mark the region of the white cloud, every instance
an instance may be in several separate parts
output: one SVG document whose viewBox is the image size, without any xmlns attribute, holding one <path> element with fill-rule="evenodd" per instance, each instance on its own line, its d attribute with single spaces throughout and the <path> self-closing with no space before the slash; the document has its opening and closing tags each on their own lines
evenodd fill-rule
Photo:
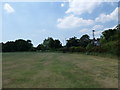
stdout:
<svg viewBox="0 0 120 90">
<path fill-rule="evenodd" d="M 86 28 L 82 29 L 78 32 L 82 33 L 86 34 L 84 33 L 91 35 L 92 37 L 92 30 L 95 30 L 95 37 L 100 37 L 102 33 L 104 30 L 104 26 L 100 25 L 96 25 L 91 28 Z"/>
<path fill-rule="evenodd" d="M 114 29 L 116 26 L 115 24 L 115 26 L 107 28 L 104 28 L 95 32 L 96 37 L 97 36 L 101 36 L 103 31 L 110 29 Z"/>
<path fill-rule="evenodd" d="M 103 31 L 110 29 L 114 29 L 116 26 L 116 25 L 112 27 L 109 27 L 107 28 L 101 25 L 97 25 L 93 26 L 93 28 L 89 30 L 90 29 L 85 28 L 87 29 L 83 29 L 84 31 L 84 33 L 90 32 L 89 31 L 94 29 L 95 31 L 95 36 L 97 37 L 101 36 Z M 92 30 L 91 33 L 92 35 Z"/>
<path fill-rule="evenodd" d="M 102 25 L 97 25 L 93 26 L 92 30 L 95 30 L 95 34 L 97 38 L 97 36 L 101 36 L 101 35 L 104 30 L 104 26 Z"/>
<path fill-rule="evenodd" d="M 82 29 L 78 32 L 82 33 L 86 33 L 90 30 L 86 28 L 84 29 Z"/>
<path fill-rule="evenodd" d="M 11 5 L 7 3 L 5 3 L 4 6 L 4 10 L 6 10 L 6 12 L 11 13 L 15 12 L 15 11 Z"/>
<path fill-rule="evenodd" d="M 100 37 L 101 36 L 103 31 L 101 29 L 100 31 L 96 31 L 95 34 L 96 37 Z"/>
<path fill-rule="evenodd" d="M 105 15 L 107 14 L 102 14 L 98 17 L 93 19 L 94 20 L 90 19 L 84 19 L 81 17 L 77 17 L 84 13 L 92 13 L 97 6 L 102 4 L 103 2 L 100 0 L 98 1 L 94 0 L 88 1 L 90 0 L 69 0 L 69 7 L 67 11 L 65 12 L 68 16 L 61 18 L 60 18 L 56 21 L 58 22 L 57 26 L 58 28 L 67 29 L 76 28 L 78 27 L 83 28 L 84 26 L 88 27 L 89 26 L 93 26 L 92 28 L 88 28 L 82 29 L 78 32 L 83 33 L 88 33 L 92 32 L 89 30 L 96 30 L 95 34 L 96 33 L 97 36 L 99 33 L 99 36 L 104 29 L 103 25 L 97 25 L 98 22 L 102 22 L 103 23 L 108 22 L 113 20 L 117 21 L 118 17 L 118 9 L 120 10 L 119 8 L 117 8 L 110 13 L 111 14 Z M 63 3 L 61 5 L 62 8 L 64 5 L 62 5 Z"/>
<path fill-rule="evenodd" d="M 64 4 L 62 2 L 61 7 L 64 7 Z"/>
<path fill-rule="evenodd" d="M 105 30 L 112 29 L 116 28 L 117 25 L 112 26 L 114 27 L 109 27 L 103 29 Z"/>
<path fill-rule="evenodd" d="M 104 28 L 103 25 L 97 25 L 93 26 L 92 30 L 102 30 Z"/>
<path fill-rule="evenodd" d="M 100 2 L 96 2 L 96 0 L 89 0 L 91 1 L 87 0 L 70 0 L 69 3 L 69 9 L 65 12 L 68 13 L 73 13 L 79 15 L 87 12 L 88 13 L 92 13 L 92 12 L 96 7 L 102 3 L 103 2 L 98 1 Z"/>
<path fill-rule="evenodd" d="M 62 18 L 58 19 L 58 23 L 57 27 L 66 29 L 69 28 L 73 28 L 83 26 L 87 26 L 95 24 L 94 23 L 94 21 L 89 19 L 87 20 L 86 20 L 82 18 L 76 17 L 74 15 L 70 15 L 66 17 L 65 17 L 61 19 Z"/>
<path fill-rule="evenodd" d="M 87 34 L 90 35 L 91 39 L 92 37 L 92 28 L 87 29 L 89 28 L 83 28 L 85 29 L 81 29 L 79 32 L 83 34 Z M 94 33 L 96 38 L 101 36 L 101 35 L 103 31 L 104 30 L 97 30 L 99 31 L 95 31 L 95 33 Z"/>
<path fill-rule="evenodd" d="M 118 12 L 120 12 L 120 8 L 117 7 L 113 12 L 109 14 L 102 14 L 98 17 L 95 20 L 96 22 L 102 22 L 102 23 L 105 23 L 110 21 L 118 21 Z M 118 11 L 119 10 L 119 11 Z M 119 14 L 120 14 L 120 13 Z"/>
</svg>

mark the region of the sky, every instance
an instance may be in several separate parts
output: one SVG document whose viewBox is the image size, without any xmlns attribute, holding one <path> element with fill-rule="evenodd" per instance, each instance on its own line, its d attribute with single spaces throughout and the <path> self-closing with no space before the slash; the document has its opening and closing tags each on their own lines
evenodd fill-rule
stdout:
<svg viewBox="0 0 120 90">
<path fill-rule="evenodd" d="M 31 40 L 34 46 L 38 46 L 37 45 L 42 43 L 44 39 L 48 38 L 49 37 L 53 37 L 53 39 L 58 39 L 63 43 L 61 44 L 65 45 L 67 39 L 68 39 L 75 36 L 79 39 L 82 35 L 87 34 L 92 38 L 92 30 L 95 30 L 95 38 L 99 38 L 101 34 L 101 32 L 110 28 L 114 28 L 118 23 L 118 9 L 119 11 L 118 3 L 116 2 L 81 2 L 77 0 L 72 0 L 68 2 L 6 2 L 2 3 L 2 42 L 13 41 L 17 39 Z"/>
</svg>

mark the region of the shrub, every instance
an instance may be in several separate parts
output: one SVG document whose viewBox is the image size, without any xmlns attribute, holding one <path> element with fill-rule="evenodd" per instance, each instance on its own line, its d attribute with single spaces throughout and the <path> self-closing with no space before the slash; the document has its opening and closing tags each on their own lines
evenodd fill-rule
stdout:
<svg viewBox="0 0 120 90">
<path fill-rule="evenodd" d="M 85 52 L 87 50 L 85 48 L 81 47 L 70 47 L 69 50 L 69 52 Z"/>
<path fill-rule="evenodd" d="M 103 48 L 107 50 L 107 52 L 113 54 L 117 54 L 118 46 L 117 44 L 119 43 L 116 41 L 112 41 L 107 43 L 106 43 L 102 45 Z"/>
<path fill-rule="evenodd" d="M 66 47 L 64 47 L 57 50 L 64 52 L 63 53 L 69 52 L 68 51 L 70 50 Z"/>
<path fill-rule="evenodd" d="M 91 52 L 92 48 L 94 47 L 93 44 L 89 43 L 91 44 L 88 44 L 86 48 L 87 52 Z"/>
<path fill-rule="evenodd" d="M 85 48 L 81 47 L 76 47 L 77 52 L 85 52 L 87 50 Z"/>
<path fill-rule="evenodd" d="M 107 49 L 103 48 L 105 47 L 98 46 L 96 46 L 92 48 L 91 51 L 92 52 L 104 53 L 107 52 Z"/>
<path fill-rule="evenodd" d="M 58 50 L 64 52 L 62 53 L 69 52 L 85 52 L 87 50 L 85 48 L 81 47 L 74 47 L 66 48 L 68 47 L 64 47 L 62 48 L 61 48 Z"/>
<path fill-rule="evenodd" d="M 86 48 L 87 52 L 95 52 L 102 53 L 107 52 L 107 49 L 101 46 L 95 46 L 92 44 L 88 44 Z"/>
</svg>

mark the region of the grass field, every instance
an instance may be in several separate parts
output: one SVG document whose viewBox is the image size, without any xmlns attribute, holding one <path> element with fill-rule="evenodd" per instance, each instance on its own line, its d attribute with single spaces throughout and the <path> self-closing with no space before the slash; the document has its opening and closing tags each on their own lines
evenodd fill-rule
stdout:
<svg viewBox="0 0 120 90">
<path fill-rule="evenodd" d="M 114 58 L 101 57 L 97 56 L 93 56 L 81 54 L 73 53 L 75 54 L 65 53 L 40 53 L 29 52 L 27 53 L 3 53 L 3 62 L 2 60 L 3 66 L 3 88 L 117 88 L 118 86 L 118 60 Z"/>
</svg>

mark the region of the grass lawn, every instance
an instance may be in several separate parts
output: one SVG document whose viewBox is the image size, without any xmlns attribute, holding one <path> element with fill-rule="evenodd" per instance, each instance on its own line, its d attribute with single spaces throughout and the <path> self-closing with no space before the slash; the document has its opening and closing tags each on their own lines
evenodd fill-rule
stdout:
<svg viewBox="0 0 120 90">
<path fill-rule="evenodd" d="M 118 60 L 114 58 L 110 58 L 97 56 L 93 56 L 81 54 L 73 53 L 75 54 L 65 53 L 53 53 L 51 52 L 47 53 L 27 52 L 23 52 L 21 53 L 3 53 L 3 62 L 2 60 L 3 66 L 3 88 L 117 88 L 118 86 Z"/>
</svg>

